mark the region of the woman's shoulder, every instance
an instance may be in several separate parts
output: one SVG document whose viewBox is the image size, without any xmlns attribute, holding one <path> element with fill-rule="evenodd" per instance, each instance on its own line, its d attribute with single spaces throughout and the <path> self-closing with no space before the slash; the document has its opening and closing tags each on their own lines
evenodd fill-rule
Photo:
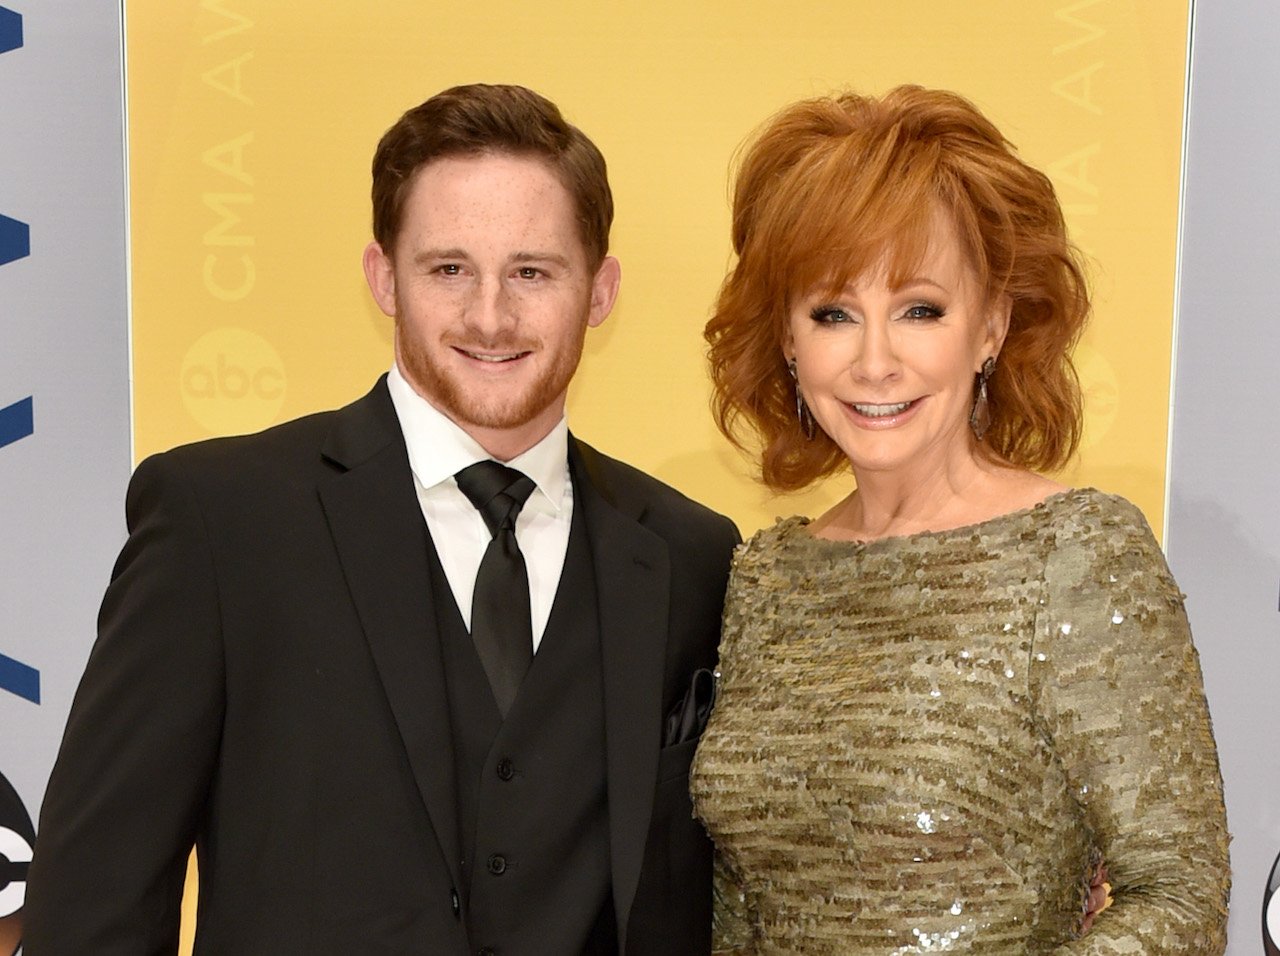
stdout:
<svg viewBox="0 0 1280 956">
<path fill-rule="evenodd" d="M 1093 487 L 1069 490 L 1047 503 L 1052 512 L 1053 551 L 1046 573 L 1052 578 L 1078 587 L 1094 581 L 1105 594 L 1135 588 L 1156 593 L 1168 600 L 1181 600 L 1181 593 L 1173 580 L 1162 550 L 1144 513 L 1132 502 L 1121 496 L 1103 492 Z"/>
<path fill-rule="evenodd" d="M 1070 489 L 1050 497 L 1042 505 L 1048 513 L 1049 521 L 1059 547 L 1069 546 L 1073 543 L 1110 544 L 1128 549 L 1138 545 L 1158 548 L 1152 529 L 1141 509 L 1124 497 L 1104 492 L 1092 487 Z"/>
<path fill-rule="evenodd" d="M 1044 504 L 1063 514 L 1077 514 L 1088 520 L 1121 521 L 1146 525 L 1141 509 L 1123 496 L 1106 492 L 1091 486 L 1066 488 L 1046 498 Z"/>
<path fill-rule="evenodd" d="M 808 536 L 807 527 L 811 521 L 807 516 L 794 515 L 776 518 L 773 524 L 757 531 L 736 547 L 733 564 L 735 573 L 742 573 L 745 569 L 765 567 L 775 563 L 791 547 L 798 536 Z"/>
<path fill-rule="evenodd" d="M 811 522 L 810 517 L 799 515 L 776 517 L 773 524 L 760 529 L 746 539 L 738 548 L 738 555 L 752 554 L 757 555 L 769 554 L 787 546 L 798 535 L 808 535 L 808 527 Z"/>
</svg>

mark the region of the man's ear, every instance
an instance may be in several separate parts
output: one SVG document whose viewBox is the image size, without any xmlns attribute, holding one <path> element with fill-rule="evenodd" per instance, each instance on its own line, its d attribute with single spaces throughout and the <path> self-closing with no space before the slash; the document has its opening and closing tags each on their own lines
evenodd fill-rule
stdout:
<svg viewBox="0 0 1280 956">
<path fill-rule="evenodd" d="M 363 256 L 363 267 L 366 279 L 373 297 L 381 310 L 387 315 L 394 318 L 396 314 L 395 281 L 393 265 L 390 258 L 375 240 L 366 245 Z"/>
<path fill-rule="evenodd" d="M 621 275 L 620 263 L 615 257 L 606 256 L 597 270 L 592 280 L 592 290 L 588 321 L 588 327 L 596 327 L 603 323 L 612 310 L 619 290 Z"/>
</svg>

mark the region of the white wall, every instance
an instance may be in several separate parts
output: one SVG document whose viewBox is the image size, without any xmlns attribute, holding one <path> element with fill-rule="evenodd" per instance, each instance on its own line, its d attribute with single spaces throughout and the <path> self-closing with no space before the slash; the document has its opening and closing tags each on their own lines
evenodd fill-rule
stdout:
<svg viewBox="0 0 1280 956">
<path fill-rule="evenodd" d="M 1167 549 L 1174 573 L 1188 597 L 1188 610 L 1202 660 L 1226 786 L 1234 877 L 1229 954 L 1255 956 L 1260 952 L 1261 908 L 1266 879 L 1280 847 L 1280 754 L 1275 735 L 1280 726 L 1280 344 L 1280 56 L 1280 9 L 1274 0 L 1219 0 L 1195 4 L 1172 434 Z"/>
<path fill-rule="evenodd" d="M 131 466 L 126 278 L 126 229 L 120 4 L 89 0 L 3 0 L 0 19 L 0 67 L 0 216 L 0 290 L 0 779 L 0 836 L 0 855 L 19 865 L 30 836 L 26 817 L 35 819 L 76 684 L 93 640 L 96 614 L 111 563 L 123 540 L 123 492 Z M 25 888 L 19 869 L 0 867 L 0 956 L 12 954 Z M 27 242 L 12 245 L 16 229 Z M 20 22 L 21 46 L 13 43 Z"/>
</svg>

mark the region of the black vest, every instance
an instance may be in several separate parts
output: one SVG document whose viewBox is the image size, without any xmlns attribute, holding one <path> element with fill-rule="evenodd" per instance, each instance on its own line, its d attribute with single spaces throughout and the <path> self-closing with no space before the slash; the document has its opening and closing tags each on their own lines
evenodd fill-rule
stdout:
<svg viewBox="0 0 1280 956">
<path fill-rule="evenodd" d="M 442 647 L 455 757 L 459 843 L 462 850 L 462 909 L 473 951 L 512 955 L 616 954 L 616 922 L 611 899 L 601 651 L 594 568 L 581 500 L 575 501 L 567 555 L 548 622 L 531 666 L 504 721 L 499 714 L 486 677 L 434 549 L 430 553 L 431 581 Z"/>
</svg>

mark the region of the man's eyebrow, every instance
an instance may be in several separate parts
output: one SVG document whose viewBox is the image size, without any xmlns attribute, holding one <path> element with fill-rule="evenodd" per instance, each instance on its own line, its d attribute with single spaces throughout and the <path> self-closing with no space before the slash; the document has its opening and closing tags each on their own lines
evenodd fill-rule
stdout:
<svg viewBox="0 0 1280 956">
<path fill-rule="evenodd" d="M 414 262 L 420 264 L 443 259 L 455 260 L 468 258 L 467 254 L 460 248 L 440 248 L 438 249 L 425 249 L 417 251 L 412 258 Z"/>
<path fill-rule="evenodd" d="M 423 264 L 443 260 L 469 260 L 469 256 L 463 249 L 456 248 L 436 248 L 420 250 L 413 255 L 414 264 Z M 537 251 L 519 251 L 510 258 L 515 263 L 549 262 L 569 269 L 573 263 L 567 257 L 558 253 Z"/>
<path fill-rule="evenodd" d="M 567 268 L 572 265 L 568 258 L 557 253 L 533 251 L 515 253 L 511 260 L 516 263 L 539 262 L 550 262 Z"/>
</svg>

